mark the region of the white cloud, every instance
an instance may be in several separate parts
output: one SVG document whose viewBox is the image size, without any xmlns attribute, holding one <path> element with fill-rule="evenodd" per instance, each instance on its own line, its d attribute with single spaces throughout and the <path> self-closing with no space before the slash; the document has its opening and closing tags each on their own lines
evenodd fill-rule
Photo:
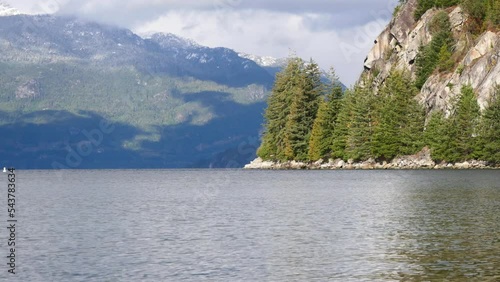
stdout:
<svg viewBox="0 0 500 282">
<path fill-rule="evenodd" d="M 75 14 L 89 19 L 129 28 L 141 34 L 153 32 L 168 32 L 192 39 L 201 44 L 213 47 L 221 46 L 252 54 L 284 57 L 292 50 L 305 59 L 312 57 L 325 69 L 333 65 L 343 82 L 350 85 L 358 78 L 363 66 L 363 61 L 377 36 L 391 17 L 393 8 L 398 0 L 238 0 L 57 0 L 6 0 L 12 5 L 23 12 L 35 13 L 46 12 L 57 12 L 65 14 Z"/>
<path fill-rule="evenodd" d="M 157 19 L 137 26 L 133 29 L 140 34 L 148 34 L 156 32 L 169 32 L 193 39 L 203 45 L 214 47 L 224 46 L 247 53 L 278 57 L 287 56 L 290 50 L 295 51 L 300 56 L 306 59 L 313 58 L 325 69 L 334 66 L 343 82 L 353 84 L 362 70 L 364 58 L 373 44 L 373 41 L 386 24 L 376 20 L 361 26 L 337 30 L 324 28 L 318 29 L 310 28 L 311 21 L 324 20 L 325 15 L 310 13 L 303 15 L 261 10 L 247 10 L 243 11 L 227 10 L 215 12 L 189 10 L 191 11 L 171 11 Z"/>
</svg>

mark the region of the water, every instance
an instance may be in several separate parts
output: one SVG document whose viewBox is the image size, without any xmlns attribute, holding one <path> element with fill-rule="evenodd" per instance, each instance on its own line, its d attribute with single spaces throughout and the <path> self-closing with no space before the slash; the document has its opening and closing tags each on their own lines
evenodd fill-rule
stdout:
<svg viewBox="0 0 500 282">
<path fill-rule="evenodd" d="M 114 171 L 18 171 L 18 247 L 17 251 L 18 273 L 14 278 L 8 275 L 5 256 L 7 231 L 2 227 L 0 251 L 5 262 L 0 263 L 0 281 L 446 281 L 500 281 L 500 171 L 278 171 L 172 170 L 164 171 L 118 170 Z M 6 208 L 0 208 L 0 220 L 6 224 Z M 6 206 L 5 195 L 2 191 L 0 201 Z M 6 186 L 5 176 L 0 175 L 2 186 Z"/>
</svg>

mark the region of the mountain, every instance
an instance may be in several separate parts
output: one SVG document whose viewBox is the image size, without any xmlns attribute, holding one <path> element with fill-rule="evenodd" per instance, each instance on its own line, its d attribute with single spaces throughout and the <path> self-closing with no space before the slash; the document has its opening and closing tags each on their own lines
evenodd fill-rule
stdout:
<svg viewBox="0 0 500 282">
<path fill-rule="evenodd" d="M 255 62 L 260 66 L 267 70 L 273 77 L 285 67 L 287 63 L 287 59 L 285 58 L 276 58 L 269 56 L 261 56 L 243 53 L 239 53 L 239 56 L 253 61 Z"/>
<path fill-rule="evenodd" d="M 274 77 L 275 77 L 277 73 L 281 71 L 287 66 L 288 60 L 287 58 L 276 58 L 269 56 L 261 56 L 243 53 L 239 53 L 239 56 L 253 61 L 265 69 Z M 326 71 L 322 69 L 321 72 L 321 80 L 327 84 L 331 83 L 330 74 Z M 337 82 L 341 85 L 344 90 L 348 88 L 339 80 Z"/>
<path fill-rule="evenodd" d="M 428 113 L 438 110 L 450 114 L 453 107 L 453 101 L 460 93 L 463 86 L 470 84 L 476 92 L 479 105 L 484 110 L 492 94 L 494 86 L 500 83 L 500 66 L 498 58 L 500 51 L 500 32 L 495 27 L 485 30 L 473 30 L 472 24 L 477 20 L 470 16 L 464 10 L 463 5 L 456 5 L 456 0 L 443 9 L 430 6 L 429 9 L 422 9 L 425 1 L 409 0 L 399 6 L 397 14 L 376 40 L 364 63 L 365 71 L 362 77 L 373 77 L 375 88 L 382 86 L 385 80 L 390 76 L 391 70 L 395 69 L 408 71 L 414 79 L 419 79 L 418 61 L 420 56 L 422 62 L 423 46 L 433 44 L 432 39 L 436 37 L 433 31 L 437 17 L 441 14 L 449 17 L 452 39 L 450 45 L 451 61 L 448 68 L 431 70 L 427 76 L 420 78 L 421 89 L 417 98 L 425 106 Z M 478 3 L 486 1 L 478 0 L 477 4 L 480 10 L 486 10 Z M 418 18 L 414 17 L 418 11 L 422 15 Z"/>
<path fill-rule="evenodd" d="M 4 166 L 11 165 L 21 168 L 119 168 L 123 167 L 162 168 L 209 166 L 241 166 L 250 159 L 257 144 L 267 93 L 275 78 L 253 61 L 242 57 L 232 50 L 225 48 L 209 48 L 171 34 L 157 34 L 143 38 L 126 29 L 85 21 L 77 18 L 46 15 L 22 15 L 2 5 L 0 22 L 0 161 Z M 109 131 L 103 124 L 111 124 Z"/>
<path fill-rule="evenodd" d="M 276 58 L 269 56 L 262 56 L 254 55 L 243 53 L 239 53 L 239 57 L 246 58 L 255 62 L 259 65 L 263 67 L 278 67 L 282 68 L 282 67 L 286 66 L 287 60 L 286 58 Z"/>
</svg>

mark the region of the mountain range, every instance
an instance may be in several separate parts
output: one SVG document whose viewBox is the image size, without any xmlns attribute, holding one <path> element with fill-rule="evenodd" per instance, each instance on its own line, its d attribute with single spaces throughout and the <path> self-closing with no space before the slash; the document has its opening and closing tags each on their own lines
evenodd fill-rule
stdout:
<svg viewBox="0 0 500 282">
<path fill-rule="evenodd" d="M 266 97 L 274 82 L 274 74 L 283 62 L 275 59 L 273 65 L 266 65 L 267 59 L 241 54 L 227 48 L 210 48 L 171 34 L 153 34 L 144 38 L 127 29 L 87 21 L 74 17 L 47 15 L 23 15 L 5 5 L 0 5 L 0 163 L 4 166 L 14 166 L 20 168 L 123 168 L 240 167 L 253 158 L 258 143 Z M 113 130 L 103 130 L 102 123 L 109 125 Z"/>
</svg>

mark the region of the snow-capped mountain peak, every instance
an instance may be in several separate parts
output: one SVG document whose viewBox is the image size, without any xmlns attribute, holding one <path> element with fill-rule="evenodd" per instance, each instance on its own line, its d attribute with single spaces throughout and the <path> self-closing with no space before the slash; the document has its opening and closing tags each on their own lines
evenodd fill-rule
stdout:
<svg viewBox="0 0 500 282">
<path fill-rule="evenodd" d="M 193 40 L 185 38 L 169 33 L 155 33 L 149 36 L 148 37 L 148 38 L 157 42 L 163 47 L 187 48 L 198 48 L 203 47 L 197 43 Z"/>
<path fill-rule="evenodd" d="M 20 14 L 20 12 L 16 9 L 12 7 L 8 4 L 1 2 L 0 3 L 0 16 L 11 16 Z"/>
<path fill-rule="evenodd" d="M 243 58 L 245 58 L 251 60 L 255 62 L 259 65 L 263 67 L 281 67 L 285 65 L 286 63 L 286 59 L 280 58 L 276 58 L 269 56 L 260 56 L 249 54 L 243 53 L 239 53 L 238 55 Z"/>
</svg>

